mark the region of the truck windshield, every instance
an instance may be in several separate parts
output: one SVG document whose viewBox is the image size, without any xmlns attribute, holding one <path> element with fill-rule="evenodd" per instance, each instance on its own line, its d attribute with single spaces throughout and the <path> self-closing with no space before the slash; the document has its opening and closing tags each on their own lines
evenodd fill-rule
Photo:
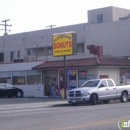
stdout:
<svg viewBox="0 0 130 130">
<path fill-rule="evenodd" d="M 82 84 L 81 87 L 97 87 L 97 86 L 100 81 L 101 80 L 96 80 L 94 81 L 87 81 L 87 82 Z"/>
</svg>

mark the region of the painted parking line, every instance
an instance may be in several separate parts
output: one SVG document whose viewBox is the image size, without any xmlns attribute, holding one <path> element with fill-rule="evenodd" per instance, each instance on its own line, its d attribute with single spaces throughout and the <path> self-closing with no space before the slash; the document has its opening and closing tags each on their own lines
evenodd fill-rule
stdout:
<svg viewBox="0 0 130 130">
<path fill-rule="evenodd" d="M 118 121 L 121 119 L 130 119 L 130 115 L 128 116 L 126 116 L 118 118 L 112 118 L 108 120 L 104 120 L 95 122 L 92 122 L 84 124 L 75 125 L 71 126 L 73 125 L 69 126 L 57 128 L 53 128 L 48 130 L 68 130 L 77 129 L 90 127 L 95 126 L 99 126 L 109 124 L 115 124 L 116 122 L 117 126 L 118 129 Z"/>
</svg>

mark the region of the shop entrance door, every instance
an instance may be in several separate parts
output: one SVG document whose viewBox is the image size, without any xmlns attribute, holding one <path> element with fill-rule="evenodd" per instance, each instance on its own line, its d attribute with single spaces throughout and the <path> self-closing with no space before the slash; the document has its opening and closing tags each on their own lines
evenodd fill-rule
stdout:
<svg viewBox="0 0 130 130">
<path fill-rule="evenodd" d="M 50 90 L 51 94 L 50 92 L 51 95 L 49 96 L 56 96 L 56 89 L 57 79 L 55 75 L 51 75 L 53 76 L 50 76 Z"/>
<path fill-rule="evenodd" d="M 45 76 L 44 78 L 45 84 L 44 82 L 45 86 L 44 92 L 45 90 L 45 96 L 54 96 L 55 94 L 55 85 L 57 82 L 57 80 L 56 75 L 52 75 L 48 76 Z"/>
</svg>

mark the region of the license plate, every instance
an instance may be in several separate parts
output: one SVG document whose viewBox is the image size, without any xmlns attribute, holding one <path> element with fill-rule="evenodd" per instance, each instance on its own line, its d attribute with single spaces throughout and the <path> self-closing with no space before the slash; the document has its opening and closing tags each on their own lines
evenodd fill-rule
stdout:
<svg viewBox="0 0 130 130">
<path fill-rule="evenodd" d="M 76 100 L 72 100 L 73 103 L 76 103 Z"/>
</svg>

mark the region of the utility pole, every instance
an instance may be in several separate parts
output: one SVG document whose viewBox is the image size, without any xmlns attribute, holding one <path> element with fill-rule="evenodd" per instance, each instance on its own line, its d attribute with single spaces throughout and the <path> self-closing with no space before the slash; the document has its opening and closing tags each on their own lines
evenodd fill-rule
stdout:
<svg viewBox="0 0 130 130">
<path fill-rule="evenodd" d="M 11 31 L 9 30 L 7 30 L 7 26 L 12 26 L 13 25 L 8 25 L 7 22 L 7 21 L 11 21 L 8 19 L 0 22 L 4 22 L 4 24 L 0 24 L 0 25 L 5 27 L 5 29 L 0 29 L 5 31 L 4 35 L 7 35 L 7 31 Z"/>
<path fill-rule="evenodd" d="M 50 25 L 45 27 L 49 28 L 47 27 L 52 28 L 57 25 Z"/>
</svg>

